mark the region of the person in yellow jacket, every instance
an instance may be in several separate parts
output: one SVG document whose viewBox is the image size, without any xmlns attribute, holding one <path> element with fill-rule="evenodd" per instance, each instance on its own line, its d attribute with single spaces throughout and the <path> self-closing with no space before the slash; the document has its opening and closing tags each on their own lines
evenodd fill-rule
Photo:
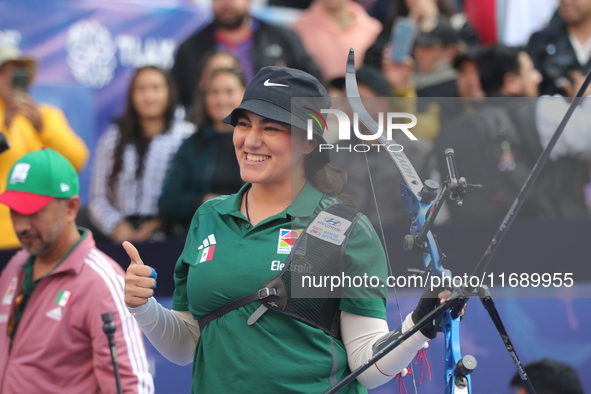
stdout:
<svg viewBox="0 0 591 394">
<path fill-rule="evenodd" d="M 6 138 L 9 148 L 0 153 L 0 193 L 4 191 L 7 178 L 10 169 L 15 162 L 27 153 L 37 150 L 44 146 L 54 149 L 66 157 L 79 172 L 84 168 L 89 156 L 89 152 L 83 140 L 71 129 L 65 116 L 59 108 L 44 104 L 34 103 L 25 93 L 17 91 L 13 88 L 15 70 L 22 70 L 27 72 L 29 84 L 35 76 L 36 64 L 34 60 L 22 58 L 19 49 L 10 45 L 0 44 L 0 130 Z M 5 206 L 0 206 L 0 249 L 10 249 L 19 247 L 19 243 L 10 221 L 10 210 Z"/>
</svg>

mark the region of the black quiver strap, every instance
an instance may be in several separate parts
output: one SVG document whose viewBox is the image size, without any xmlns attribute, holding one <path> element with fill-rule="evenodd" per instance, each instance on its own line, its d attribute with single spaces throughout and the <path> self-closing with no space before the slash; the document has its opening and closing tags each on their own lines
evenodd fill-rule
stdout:
<svg viewBox="0 0 591 394">
<path fill-rule="evenodd" d="M 328 207 L 323 211 L 353 222 L 346 232 L 346 237 L 341 245 L 336 245 L 308 234 L 308 230 L 317 220 L 311 222 L 298 238 L 285 265 L 280 273 L 265 284 L 262 288 L 272 288 L 277 289 L 278 295 L 272 295 L 262 300 L 263 304 L 270 309 L 301 321 L 321 330 L 340 340 L 340 311 L 341 289 L 337 288 L 331 293 L 327 286 L 302 288 L 302 276 L 309 276 L 318 278 L 328 276 L 341 276 L 341 264 L 344 258 L 347 240 L 360 214 L 343 204 L 339 203 Z"/>
<path fill-rule="evenodd" d="M 336 288 L 332 293 L 328 287 L 301 287 L 301 281 L 303 276 L 322 278 L 326 276 L 342 276 L 341 264 L 344 258 L 346 246 L 350 233 L 361 214 L 341 203 L 336 203 L 328 207 L 318 215 L 302 232 L 295 244 L 281 272 L 265 283 L 259 291 L 232 302 L 216 310 L 198 321 L 201 330 L 211 321 L 233 310 L 252 302 L 260 300 L 262 305 L 249 320 L 248 324 L 252 324 L 268 309 L 294 318 L 321 330 L 340 340 L 340 310 L 341 288 Z M 345 231 L 345 239 L 340 246 L 308 234 L 308 230 L 324 212 L 350 221 L 351 225 Z"/>
</svg>

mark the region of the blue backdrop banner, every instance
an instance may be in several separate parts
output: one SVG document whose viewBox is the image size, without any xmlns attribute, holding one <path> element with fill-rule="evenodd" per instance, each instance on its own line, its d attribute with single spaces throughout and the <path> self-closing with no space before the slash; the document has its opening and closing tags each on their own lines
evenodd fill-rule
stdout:
<svg viewBox="0 0 591 394">
<path fill-rule="evenodd" d="M 37 100 L 51 103 L 62 108 L 76 132 L 83 137 L 93 152 L 98 137 L 108 126 L 112 119 L 123 111 L 130 76 L 135 68 L 148 64 L 160 66 L 167 69 L 172 66 L 176 48 L 182 40 L 200 28 L 210 16 L 209 11 L 187 2 L 177 1 L 118 1 L 18 0 L 5 0 L 0 3 L 0 42 L 7 42 L 20 47 L 25 56 L 33 58 L 38 62 L 38 70 L 31 93 Z M 82 202 L 87 202 L 87 197 L 91 163 L 81 175 Z"/>
</svg>

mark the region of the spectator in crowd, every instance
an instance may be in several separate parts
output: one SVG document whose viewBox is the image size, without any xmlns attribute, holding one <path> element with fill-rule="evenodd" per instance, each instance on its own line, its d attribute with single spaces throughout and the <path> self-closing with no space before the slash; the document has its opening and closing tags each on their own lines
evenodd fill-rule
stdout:
<svg viewBox="0 0 591 394">
<path fill-rule="evenodd" d="M 584 389 L 580 379 L 575 369 L 569 365 L 556 360 L 546 358 L 539 361 L 530 363 L 524 367 L 527 374 L 537 394 L 584 394 Z M 527 394 L 526 388 L 517 372 L 513 377 L 510 383 L 511 387 L 515 388 L 515 394 Z"/>
<path fill-rule="evenodd" d="M 386 47 L 382 61 L 382 69 L 393 90 L 393 96 L 398 98 L 393 101 L 396 105 L 395 111 L 417 114 L 417 124 L 413 129 L 413 134 L 431 141 L 435 140 L 441 129 L 445 129 L 447 122 L 456 120 L 462 113 L 474 111 L 478 103 L 485 95 L 481 87 L 480 76 L 476 62 L 478 50 L 473 48 L 456 56 L 452 62 L 453 68 L 457 71 L 456 88 L 459 97 L 417 98 L 412 82 L 412 59 L 403 64 L 394 62 L 390 57 L 390 49 Z M 423 109 L 420 113 L 417 108 Z"/>
<path fill-rule="evenodd" d="M 199 77 L 199 84 L 196 88 L 193 96 L 196 96 L 205 89 L 205 86 L 208 82 L 213 71 L 219 69 L 233 69 L 242 71 L 242 68 L 238 59 L 235 55 L 225 50 L 218 50 L 216 49 L 204 56 L 198 69 L 197 74 Z"/>
<path fill-rule="evenodd" d="M 427 140 L 434 141 L 440 130 L 440 114 L 446 107 L 445 100 L 437 99 L 443 97 L 458 97 L 456 77 L 456 72 L 451 63 L 462 45 L 459 35 L 444 17 L 437 18 L 427 13 L 420 20 L 419 28 L 421 32 L 416 37 L 413 55 L 414 60 L 409 58 L 405 63 L 397 63 L 391 57 L 391 50 L 389 45 L 383 46 L 383 53 L 378 57 L 374 55 L 366 56 L 366 64 L 372 64 L 379 57 L 379 65 L 390 83 L 395 97 L 408 97 L 403 100 L 398 100 L 394 102 L 403 105 L 396 110 L 417 114 L 421 120 L 413 132 Z M 375 51 L 381 45 L 385 43 L 378 40 L 371 50 Z"/>
<path fill-rule="evenodd" d="M 181 102 L 187 109 L 191 106 L 194 91 L 198 76 L 197 72 L 199 61 L 209 52 L 214 49 L 223 49 L 234 54 L 240 61 L 247 80 L 250 81 L 258 70 L 264 66 L 275 65 L 285 66 L 303 70 L 319 78 L 321 74 L 317 65 L 311 58 L 304 48 L 300 38 L 291 30 L 281 27 L 268 24 L 251 16 L 248 11 L 250 0 L 212 0 L 212 6 L 214 21 L 195 34 L 191 36 L 180 45 L 176 54 L 174 65 L 171 72 L 176 83 L 179 88 Z"/>
<path fill-rule="evenodd" d="M 116 393 L 116 387 L 108 340 L 103 331 L 102 314 L 112 313 L 117 329 L 114 334 L 122 386 L 124 393 L 152 393 L 154 389 L 147 362 L 141 334 L 132 316 L 125 310 L 123 300 L 123 271 L 117 263 L 95 248 L 91 231 L 76 226 L 75 220 L 80 205 L 78 177 L 74 168 L 65 157 L 48 147 L 25 155 L 12 166 L 4 193 L 0 194 L 0 203 L 9 207 L 12 225 L 23 247 L 10 261 L 0 275 L 0 292 L 3 296 L 3 308 L 0 320 L 0 387 L 1 393 Z"/>
<path fill-rule="evenodd" d="M 527 50 L 531 57 L 535 66 L 542 74 L 543 80 L 540 86 L 540 94 L 565 94 L 565 85 L 572 79 L 571 72 L 586 74 L 591 68 L 591 0 L 561 0 L 559 4 L 559 10 L 562 20 L 552 24 L 531 36 L 527 46 Z"/>
<path fill-rule="evenodd" d="M 19 49 L 13 46 L 5 44 L 0 44 L 0 130 L 6 138 L 10 148 L 0 154 L 0 192 L 3 191 L 9 170 L 18 159 L 27 153 L 45 146 L 55 149 L 66 157 L 79 172 L 83 169 L 88 159 L 89 152 L 84 142 L 70 127 L 62 111 L 55 107 L 45 104 L 36 104 L 25 92 L 26 86 L 34 79 L 36 68 L 36 63 L 33 59 L 22 58 Z M 9 210 L 4 206 L 0 206 L 0 249 L 18 248 L 19 243 L 10 223 Z M 18 82 L 18 73 L 24 80 L 15 87 L 13 83 Z"/>
<path fill-rule="evenodd" d="M 459 35 L 444 18 L 439 18 L 435 27 L 430 32 L 422 32 L 417 35 L 414 48 L 413 55 L 416 65 L 413 78 L 418 97 L 458 97 L 456 78 L 457 74 L 451 63 L 453 59 L 458 53 L 458 46 L 460 42 Z"/>
<path fill-rule="evenodd" d="M 221 122 L 242 100 L 246 85 L 244 76 L 240 71 L 233 69 L 218 69 L 211 72 L 204 90 L 197 93 L 189 119 L 198 126 L 198 131 L 185 140 L 174 157 L 164 183 L 158 206 L 162 217 L 178 234 L 186 231 L 197 208 L 206 201 L 219 195 L 226 195 L 236 193 L 244 183 L 240 177 L 240 170 L 236 157 L 232 137 L 233 126 Z"/>
<path fill-rule="evenodd" d="M 421 111 L 417 110 L 420 99 L 417 99 L 412 78 L 414 63 L 410 55 L 404 63 L 398 63 L 392 60 L 391 55 L 391 49 L 386 46 L 382 60 L 381 71 L 389 83 L 389 87 L 392 91 L 391 95 L 394 99 L 391 102 L 389 110 L 393 112 L 408 112 L 416 115 L 417 119 L 417 125 L 413 127 L 413 135 L 420 137 L 433 141 L 439 131 L 439 106 L 435 103 L 430 103 L 422 106 Z"/>
<path fill-rule="evenodd" d="M 469 46 L 474 46 L 480 44 L 480 38 L 468 21 L 464 13 L 458 13 L 453 1 L 449 0 L 377 0 L 374 6 L 370 12 L 370 15 L 380 20 L 383 24 L 383 28 L 375 43 L 367 50 L 364 63 L 380 67 L 384 48 L 388 47 L 391 40 L 392 31 L 395 26 L 398 17 L 405 17 L 417 23 L 418 33 L 431 31 L 436 24 L 439 17 L 448 20 L 453 28 L 457 31 L 462 41 Z"/>
<path fill-rule="evenodd" d="M 404 182 L 398 171 L 393 168 L 394 164 L 388 152 L 383 147 L 378 151 L 375 146 L 364 154 L 362 148 L 358 151 L 348 150 L 351 145 L 365 144 L 371 146 L 380 142 L 378 141 L 361 140 L 351 132 L 351 140 L 339 142 L 339 149 L 334 152 L 334 164 L 347 172 L 347 184 L 344 192 L 351 196 L 359 211 L 365 214 L 376 228 L 380 227 L 379 214 L 383 225 L 409 223 L 409 215 L 403 206 L 399 194 L 399 185 Z M 363 66 L 356 73 L 360 97 L 366 98 L 365 106 L 373 118 L 377 119 L 380 112 L 387 113 L 392 101 L 388 99 L 391 93 L 387 78 L 376 68 L 371 66 Z M 432 144 L 422 139 L 411 141 L 402 134 L 398 136 L 394 135 L 395 140 L 404 147 L 404 152 L 415 167 L 422 179 L 429 175 L 430 171 L 428 159 Z M 344 81 L 337 80 L 332 82 L 332 88 L 344 89 Z M 379 212 L 375 202 L 371 189 L 375 191 Z M 334 99 L 333 104 L 341 104 L 343 99 Z M 361 130 L 366 130 L 364 126 L 360 125 Z"/>
<path fill-rule="evenodd" d="M 538 86 L 542 79 L 542 76 L 534 66 L 531 58 L 526 51 L 519 48 L 507 47 L 499 45 L 483 50 L 478 58 L 478 67 L 483 90 L 485 91 L 487 96 L 492 97 L 502 96 L 507 97 L 537 97 L 539 94 Z"/>
<path fill-rule="evenodd" d="M 500 219 L 505 215 L 536 161 L 554 133 L 566 110 L 566 104 L 562 97 L 548 97 L 536 99 L 541 78 L 527 52 L 518 48 L 496 46 L 481 50 L 477 62 L 483 89 L 490 98 L 474 112 L 461 117 L 443 130 L 438 140 L 438 152 L 450 147 L 455 149 L 457 162 L 468 182 L 483 183 L 485 187 L 471 192 L 471 198 L 465 200 L 461 208 L 449 207 L 454 220 Z M 520 217 L 538 218 L 587 217 L 583 188 L 589 178 L 588 161 L 591 157 L 591 142 L 584 132 L 589 122 L 583 120 L 572 123 L 565 133 L 534 185 L 520 212 Z M 440 168 L 445 168 L 445 158 L 439 155 Z M 475 150 L 475 146 L 488 146 L 486 151 Z M 584 108 L 574 113 L 585 114 Z M 567 143 L 576 139 L 578 143 Z M 460 163 L 470 163 L 469 167 Z"/>
<path fill-rule="evenodd" d="M 127 99 L 127 109 L 123 115 L 99 140 L 93 166 L 91 189 L 89 204 L 89 215 L 93 225 L 105 235 L 117 243 L 133 239 L 137 242 L 146 240 L 153 236 L 160 227 L 157 203 L 161 192 L 164 179 L 171 160 L 181 143 L 195 131 L 194 126 L 190 123 L 175 117 L 176 103 L 176 91 L 173 81 L 167 73 L 153 65 L 137 69 L 132 79 Z"/>
<path fill-rule="evenodd" d="M 362 65 L 366 50 L 373 44 L 381 30 L 381 26 L 378 21 L 370 17 L 361 5 L 351 0 L 316 0 L 300 17 L 292 26 L 302 39 L 305 47 L 312 57 L 320 67 L 323 76 L 327 81 L 344 75 L 347 58 L 350 48 L 354 48 L 356 56 L 356 69 Z"/>
<path fill-rule="evenodd" d="M 417 22 L 425 25 L 429 25 L 430 21 L 440 16 L 450 17 L 456 13 L 456 8 L 452 1 L 446 0 L 392 0 L 388 1 L 382 0 L 376 0 L 373 5 L 369 10 L 370 14 L 382 22 L 383 26 L 389 33 L 395 23 L 396 17 L 407 17 Z"/>
<path fill-rule="evenodd" d="M 476 110 L 480 104 L 484 101 L 485 94 L 482 88 L 477 62 L 478 50 L 473 48 L 455 57 L 452 63 L 454 68 L 457 72 L 457 77 L 456 81 L 457 85 L 458 97 L 442 98 L 437 100 L 440 110 L 440 117 L 441 129 L 445 130 L 449 122 L 453 122 L 464 113 L 470 113 Z"/>
<path fill-rule="evenodd" d="M 461 98 L 465 98 L 480 99 L 486 96 L 482 88 L 477 61 L 478 51 L 476 50 L 470 50 L 470 51 L 462 53 L 455 57 L 452 64 L 457 71 L 457 84 L 458 96 Z"/>
</svg>

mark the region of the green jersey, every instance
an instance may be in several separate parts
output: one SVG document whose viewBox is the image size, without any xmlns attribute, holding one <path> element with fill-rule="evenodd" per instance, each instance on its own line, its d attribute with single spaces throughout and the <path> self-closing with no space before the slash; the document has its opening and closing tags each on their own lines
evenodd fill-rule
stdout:
<svg viewBox="0 0 591 394">
<path fill-rule="evenodd" d="M 263 284 L 280 272 L 289 255 L 295 238 L 321 211 L 339 199 L 321 193 L 308 182 L 293 204 L 282 212 L 266 219 L 254 226 L 239 212 L 243 194 L 251 185 L 246 185 L 235 195 L 218 197 L 203 204 L 194 216 L 184 249 L 175 268 L 175 290 L 172 309 L 179 311 L 190 311 L 196 319 L 200 319 L 222 306 L 259 290 Z M 329 389 L 349 373 L 345 348 L 342 342 L 303 322 L 269 310 L 252 325 L 247 325 L 247 320 L 261 304 L 254 302 L 227 313 L 207 325 L 199 338 L 194 358 L 192 392 L 197 393 L 322 393 Z M 339 309 L 353 314 L 386 319 L 385 280 L 387 273 L 386 259 L 380 240 L 366 217 L 362 216 L 353 228 L 346 246 L 342 269 L 349 276 L 377 276 L 381 283 L 368 291 L 367 298 L 342 298 Z M 361 393 L 367 391 L 356 381 L 344 388 L 341 393 Z"/>
</svg>

